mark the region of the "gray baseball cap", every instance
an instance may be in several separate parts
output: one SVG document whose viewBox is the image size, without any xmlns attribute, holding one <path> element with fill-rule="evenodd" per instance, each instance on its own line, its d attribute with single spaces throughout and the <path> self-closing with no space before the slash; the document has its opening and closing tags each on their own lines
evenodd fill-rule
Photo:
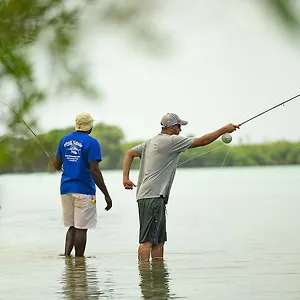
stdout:
<svg viewBox="0 0 300 300">
<path fill-rule="evenodd" d="M 177 115 L 173 113 L 168 113 L 162 117 L 161 121 L 161 125 L 164 127 L 169 127 L 178 124 L 183 125 L 187 125 L 188 122 L 179 118 L 178 115 Z"/>
</svg>

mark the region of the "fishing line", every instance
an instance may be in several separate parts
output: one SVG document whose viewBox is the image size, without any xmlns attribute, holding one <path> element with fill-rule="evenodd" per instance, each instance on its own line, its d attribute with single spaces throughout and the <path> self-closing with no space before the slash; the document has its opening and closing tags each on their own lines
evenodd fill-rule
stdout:
<svg viewBox="0 0 300 300">
<path fill-rule="evenodd" d="M 203 153 L 201 153 L 195 156 L 184 161 L 177 165 L 177 167 L 189 161 L 198 157 L 214 151 L 224 146 L 225 145 L 221 145 L 213 149 L 207 151 Z M 228 150 L 226 154 L 223 162 L 222 165 L 223 166 L 227 157 L 229 149 L 228 147 Z"/>
<path fill-rule="evenodd" d="M 0 142 L 9 136 L 10 135 L 6 134 L 0 137 Z"/>
<path fill-rule="evenodd" d="M 222 164 L 221 167 L 223 167 L 226 161 L 229 151 L 229 146 L 226 153 Z"/>
<path fill-rule="evenodd" d="M 29 126 L 23 119 L 15 110 L 5 103 L 1 101 L 0 102 L 1 103 L 10 109 L 23 123 L 30 131 L 33 135 L 36 141 L 37 141 L 41 148 L 48 157 L 52 162 L 54 161 L 54 157 L 48 152 L 45 146 L 42 142 L 37 136 L 34 132 Z"/>
</svg>

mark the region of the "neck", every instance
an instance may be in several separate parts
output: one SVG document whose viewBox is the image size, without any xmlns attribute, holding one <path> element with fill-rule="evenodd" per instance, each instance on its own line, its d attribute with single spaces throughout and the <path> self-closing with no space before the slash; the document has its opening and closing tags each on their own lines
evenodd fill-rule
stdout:
<svg viewBox="0 0 300 300">
<path fill-rule="evenodd" d="M 161 131 L 162 135 L 163 134 L 171 135 L 172 133 L 169 128 L 163 128 Z"/>
<path fill-rule="evenodd" d="M 80 132 L 83 133 L 88 134 L 90 133 L 86 131 L 82 131 L 78 130 L 75 132 Z"/>
</svg>

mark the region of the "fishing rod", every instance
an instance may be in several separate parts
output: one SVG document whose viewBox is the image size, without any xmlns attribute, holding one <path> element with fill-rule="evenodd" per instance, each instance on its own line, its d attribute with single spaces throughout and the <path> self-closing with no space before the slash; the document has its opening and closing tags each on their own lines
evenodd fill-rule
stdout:
<svg viewBox="0 0 300 300">
<path fill-rule="evenodd" d="M 260 113 L 253 117 L 252 117 L 249 119 L 239 124 L 239 126 L 240 126 L 260 116 L 280 106 L 285 106 L 283 105 L 290 101 L 291 101 L 296 98 L 300 96 L 300 94 L 299 94 L 295 96 L 293 96 L 293 97 L 278 104 Z"/>
<path fill-rule="evenodd" d="M 262 115 L 280 106 L 285 106 L 283 105 L 290 101 L 291 101 L 300 96 L 300 94 L 298 94 L 289 99 L 282 102 L 260 113 L 246 120 L 239 124 L 239 126 L 240 126 Z M 226 144 L 230 143 L 232 140 L 232 138 L 230 134 L 228 133 L 226 133 L 222 135 L 222 141 Z M 199 154 L 187 160 L 177 165 L 179 166 L 199 156 L 201 156 L 208 153 L 209 152 L 216 150 L 222 146 L 220 146 L 216 148 L 208 151 L 204 153 Z M 227 157 L 228 153 L 228 150 L 223 161 L 222 166 L 223 166 Z"/>
<path fill-rule="evenodd" d="M 19 113 L 18 113 L 11 107 L 7 104 L 1 101 L 0 102 L 1 103 L 10 109 L 24 124 L 30 131 L 33 135 L 36 140 L 40 146 L 41 148 L 48 157 L 52 162 L 54 161 L 54 157 L 48 152 L 45 146 L 42 142 L 37 136 L 27 123 L 26 123 L 20 115 Z"/>
</svg>

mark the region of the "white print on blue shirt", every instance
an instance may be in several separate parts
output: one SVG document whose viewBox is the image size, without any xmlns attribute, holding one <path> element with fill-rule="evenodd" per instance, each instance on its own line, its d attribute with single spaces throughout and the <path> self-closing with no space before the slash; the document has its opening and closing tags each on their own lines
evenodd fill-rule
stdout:
<svg viewBox="0 0 300 300">
<path fill-rule="evenodd" d="M 80 142 L 73 140 L 72 140 L 65 143 L 64 144 L 65 149 L 66 147 L 66 152 L 65 156 L 68 161 L 72 162 L 76 162 L 79 160 L 81 152 L 82 145 Z"/>
</svg>

